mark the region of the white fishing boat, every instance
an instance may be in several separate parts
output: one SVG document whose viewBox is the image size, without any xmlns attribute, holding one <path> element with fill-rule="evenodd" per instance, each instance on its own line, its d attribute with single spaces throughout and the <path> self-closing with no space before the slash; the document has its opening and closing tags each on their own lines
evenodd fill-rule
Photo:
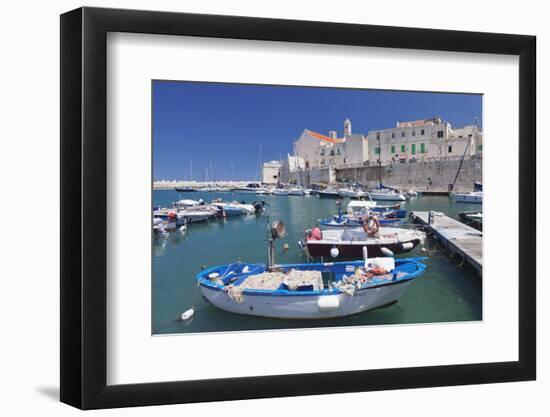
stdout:
<svg viewBox="0 0 550 417">
<path fill-rule="evenodd" d="M 231 203 L 227 202 L 219 201 L 214 201 L 213 200 L 212 205 L 221 209 L 225 212 L 228 217 L 230 217 L 240 215 L 249 214 L 249 211 L 246 209 L 240 204 Z"/>
<path fill-rule="evenodd" d="M 305 193 L 303 189 L 299 187 L 293 187 L 288 190 L 288 195 L 295 196 L 301 196 L 305 195 Z"/>
<path fill-rule="evenodd" d="M 288 319 L 322 319 L 349 316 L 396 303 L 414 280 L 423 274 L 426 266 L 420 261 L 426 258 L 392 259 L 394 258 L 368 258 L 368 249 L 363 249 L 363 261 L 279 265 L 274 263 L 274 242 L 277 237 L 284 236 L 284 225 L 281 229 L 281 222 L 276 222 L 271 229 L 271 233 L 268 264 L 260 264 L 236 263 L 212 267 L 199 273 L 197 279 L 203 296 L 211 303 L 220 309 L 234 313 L 265 317 Z"/>
<path fill-rule="evenodd" d="M 464 203 L 468 203 L 483 204 L 483 188 L 481 183 L 475 181 L 474 186 L 474 191 L 466 193 L 460 193 L 454 192 L 450 194 L 450 196 L 454 202 Z"/>
<path fill-rule="evenodd" d="M 184 210 L 178 211 L 178 216 L 181 216 L 188 223 L 204 222 L 217 217 L 221 214 L 217 209 L 212 208 L 208 208 L 198 209 L 189 208 Z"/>
<path fill-rule="evenodd" d="M 406 201 L 407 199 L 404 194 L 401 193 L 392 189 L 379 188 L 377 189 L 369 190 L 367 194 L 370 198 L 374 200 L 385 201 Z"/>
<path fill-rule="evenodd" d="M 358 196 L 358 191 L 352 188 L 342 188 L 338 190 L 340 197 L 357 198 Z"/>
<path fill-rule="evenodd" d="M 470 192 L 468 193 L 452 193 L 451 196 L 454 202 L 465 203 L 469 203 L 482 204 L 483 202 L 483 192 Z"/>
<path fill-rule="evenodd" d="M 200 205 L 204 203 L 203 202 L 202 200 L 183 199 L 174 203 L 175 208 L 182 208 L 195 207 Z"/>
<path fill-rule="evenodd" d="M 275 188 L 273 194 L 279 196 L 285 196 L 289 195 L 289 191 L 288 189 L 280 188 Z"/>
</svg>

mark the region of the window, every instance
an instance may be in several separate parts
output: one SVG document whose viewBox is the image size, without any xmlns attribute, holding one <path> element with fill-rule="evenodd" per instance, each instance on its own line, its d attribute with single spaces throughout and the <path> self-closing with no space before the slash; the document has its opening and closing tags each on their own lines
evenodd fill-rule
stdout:
<svg viewBox="0 0 550 417">
<path fill-rule="evenodd" d="M 392 133 L 391 136 L 392 139 L 395 139 L 395 133 Z"/>
<path fill-rule="evenodd" d="M 307 160 L 305 163 L 305 167 L 308 168 L 309 168 L 309 163 Z"/>
<path fill-rule="evenodd" d="M 391 148 L 391 154 L 395 154 L 395 145 L 392 145 Z"/>
<path fill-rule="evenodd" d="M 416 153 L 416 144 L 412 144 L 411 147 L 411 154 L 415 155 Z"/>
<path fill-rule="evenodd" d="M 403 143 L 401 146 L 401 153 L 405 153 L 406 152 L 405 147 L 405 146 Z"/>
<path fill-rule="evenodd" d="M 448 153 L 452 153 L 452 145 L 449 145 L 448 148 Z"/>
<path fill-rule="evenodd" d="M 337 149 L 337 155 L 340 155 L 341 153 L 340 149 Z"/>
<path fill-rule="evenodd" d="M 405 133 L 404 130 L 401 134 L 402 137 L 405 137 Z"/>
<path fill-rule="evenodd" d="M 375 149 L 375 154 L 378 155 L 380 154 L 380 149 L 381 148 L 377 147 Z"/>
<path fill-rule="evenodd" d="M 413 129 L 412 134 L 413 137 L 416 136 L 416 130 L 415 132 Z"/>
<path fill-rule="evenodd" d="M 421 135 L 423 136 L 425 134 L 425 130 L 423 129 L 421 129 Z"/>
<path fill-rule="evenodd" d="M 334 150 L 331 150 L 330 155 L 333 156 L 334 156 L 335 152 L 334 154 Z"/>
<path fill-rule="evenodd" d="M 326 155 L 325 154 L 325 150 L 323 149 L 321 149 L 320 154 L 322 156 Z"/>
<path fill-rule="evenodd" d="M 426 152 L 426 150 L 425 143 L 421 143 L 420 146 L 420 152 L 421 154 L 425 154 Z"/>
<path fill-rule="evenodd" d="M 346 158 L 343 159 L 344 165 L 346 162 Z"/>
<path fill-rule="evenodd" d="M 443 138 L 444 136 L 444 132 L 443 130 L 439 130 L 437 133 L 437 137 L 439 138 Z"/>
</svg>

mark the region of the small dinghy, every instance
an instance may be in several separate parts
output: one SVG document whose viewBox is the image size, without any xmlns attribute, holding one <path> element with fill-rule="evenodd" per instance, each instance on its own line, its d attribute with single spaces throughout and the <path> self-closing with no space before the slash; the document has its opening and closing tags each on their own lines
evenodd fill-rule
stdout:
<svg viewBox="0 0 550 417">
<path fill-rule="evenodd" d="M 271 237 L 269 241 L 269 258 L 267 264 L 236 263 L 211 267 L 199 273 L 197 279 L 203 295 L 210 303 L 223 310 L 235 313 L 265 317 L 289 319 L 323 319 L 349 316 L 396 303 L 414 280 L 422 275 L 426 267 L 421 261 L 426 258 L 395 259 L 391 258 L 368 258 L 368 248 L 361 249 L 363 260 L 350 262 L 295 264 L 278 265 L 274 263 L 274 240 L 285 235 L 284 224 L 276 221 L 271 228 Z"/>
</svg>

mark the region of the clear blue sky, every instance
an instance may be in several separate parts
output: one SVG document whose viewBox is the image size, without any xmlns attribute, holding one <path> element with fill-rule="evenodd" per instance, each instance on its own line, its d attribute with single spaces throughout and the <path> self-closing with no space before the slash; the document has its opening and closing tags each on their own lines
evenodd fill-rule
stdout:
<svg viewBox="0 0 550 417">
<path fill-rule="evenodd" d="M 478 95 L 322 88 L 270 86 L 232 84 L 153 81 L 153 176 L 155 180 L 168 179 L 190 179 L 190 160 L 193 168 L 193 179 L 201 181 L 206 174 L 211 181 L 215 174 L 216 180 L 231 179 L 233 166 L 234 180 L 257 180 L 261 143 L 262 161 L 277 160 L 293 150 L 292 144 L 305 128 L 325 134 L 334 129 L 342 137 L 343 123 L 347 117 L 351 120 L 353 133 L 366 133 L 371 130 L 390 128 L 395 126 L 396 121 L 406 121 L 438 116 L 458 127 L 474 123 L 477 116 L 481 127 L 482 96 Z"/>
</svg>

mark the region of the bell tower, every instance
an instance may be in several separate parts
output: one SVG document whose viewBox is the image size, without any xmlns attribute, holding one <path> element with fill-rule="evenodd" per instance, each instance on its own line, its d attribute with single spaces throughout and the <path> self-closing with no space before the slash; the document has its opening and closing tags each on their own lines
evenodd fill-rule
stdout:
<svg viewBox="0 0 550 417">
<path fill-rule="evenodd" d="M 347 117 L 346 120 L 344 122 L 344 136 L 350 136 L 352 133 L 351 122 Z"/>
</svg>

